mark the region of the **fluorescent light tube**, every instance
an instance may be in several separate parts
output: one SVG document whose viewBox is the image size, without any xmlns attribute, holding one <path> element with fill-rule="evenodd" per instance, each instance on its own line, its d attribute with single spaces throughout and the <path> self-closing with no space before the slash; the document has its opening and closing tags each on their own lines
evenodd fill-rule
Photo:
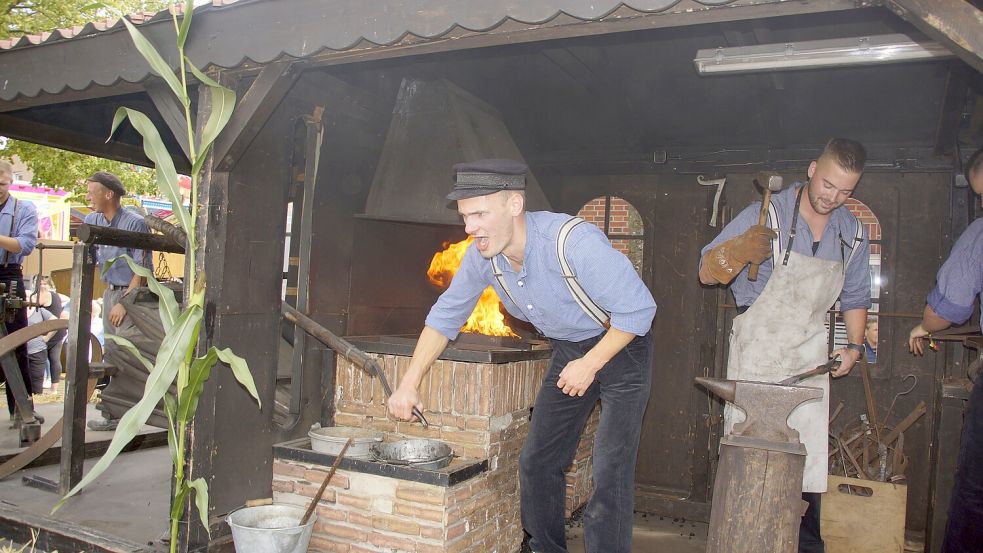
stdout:
<svg viewBox="0 0 983 553">
<path fill-rule="evenodd" d="M 954 57 L 950 51 L 938 43 L 929 41 L 917 42 L 902 33 L 864 37 L 795 42 L 750 46 L 698 50 L 694 63 L 699 74 L 704 75 L 720 73 L 753 72 L 823 68 L 941 59 Z"/>
</svg>

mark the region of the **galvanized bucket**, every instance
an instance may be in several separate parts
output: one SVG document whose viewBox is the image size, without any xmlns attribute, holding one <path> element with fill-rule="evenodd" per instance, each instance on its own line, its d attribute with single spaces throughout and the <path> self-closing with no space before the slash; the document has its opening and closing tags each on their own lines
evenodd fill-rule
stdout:
<svg viewBox="0 0 983 553">
<path fill-rule="evenodd" d="M 243 508 L 233 512 L 226 519 L 232 530 L 233 540 L 237 553 L 303 553 L 307 551 L 314 524 L 317 518 L 316 514 L 312 515 L 305 526 L 298 526 L 305 512 L 305 508 L 289 505 L 278 505 L 277 504 Z"/>
</svg>

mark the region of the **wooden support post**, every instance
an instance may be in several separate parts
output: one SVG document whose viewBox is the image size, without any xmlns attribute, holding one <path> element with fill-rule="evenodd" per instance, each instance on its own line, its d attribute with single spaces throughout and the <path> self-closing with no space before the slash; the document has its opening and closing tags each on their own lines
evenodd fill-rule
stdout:
<svg viewBox="0 0 983 553">
<path fill-rule="evenodd" d="M 296 309 L 305 314 L 309 313 L 309 279 L 310 275 L 312 234 L 318 165 L 323 136 L 323 128 L 321 120 L 323 108 L 317 107 L 313 116 L 306 119 L 306 146 L 304 186 L 300 212 L 299 261 L 297 284 Z M 293 332 L 292 374 L 289 407 L 289 423 L 284 426 L 291 427 L 296 422 L 301 411 L 302 390 L 304 385 L 304 357 L 307 349 L 306 332 Z"/>
<path fill-rule="evenodd" d="M 73 260 L 71 294 L 72 298 L 66 359 L 67 363 L 67 372 L 64 402 L 64 411 L 60 469 L 59 493 L 64 496 L 81 480 L 84 456 L 87 391 L 87 384 L 89 377 L 89 361 L 91 305 L 95 275 L 90 246 L 84 243 L 76 243 L 73 247 Z"/>
</svg>

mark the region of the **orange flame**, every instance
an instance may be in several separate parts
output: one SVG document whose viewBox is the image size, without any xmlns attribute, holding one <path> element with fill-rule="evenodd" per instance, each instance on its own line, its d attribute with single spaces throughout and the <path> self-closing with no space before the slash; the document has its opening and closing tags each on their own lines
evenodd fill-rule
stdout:
<svg viewBox="0 0 983 553">
<path fill-rule="evenodd" d="M 503 336 L 518 337 L 505 322 L 505 316 L 501 307 L 501 301 L 490 285 L 483 292 L 474 310 L 460 331 L 477 333 L 494 336 Z M 443 288 L 448 287 L 454 275 L 457 271 L 465 253 L 474 238 L 470 237 L 454 244 L 444 243 L 445 250 L 436 253 L 433 257 L 427 273 L 430 282 Z"/>
</svg>

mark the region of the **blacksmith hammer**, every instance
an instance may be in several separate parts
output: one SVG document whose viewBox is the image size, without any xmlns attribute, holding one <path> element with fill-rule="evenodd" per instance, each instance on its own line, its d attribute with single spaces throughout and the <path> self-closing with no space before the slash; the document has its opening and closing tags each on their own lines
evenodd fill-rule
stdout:
<svg viewBox="0 0 983 553">
<path fill-rule="evenodd" d="M 772 192 L 780 192 L 783 186 L 783 177 L 774 172 L 766 171 L 762 171 L 757 173 L 754 179 L 763 190 L 764 194 L 761 208 L 759 214 L 758 225 L 762 226 L 766 224 L 770 205 L 770 200 Z M 758 274 L 759 264 L 751 264 L 749 269 L 747 278 L 751 281 L 756 281 Z"/>
</svg>

